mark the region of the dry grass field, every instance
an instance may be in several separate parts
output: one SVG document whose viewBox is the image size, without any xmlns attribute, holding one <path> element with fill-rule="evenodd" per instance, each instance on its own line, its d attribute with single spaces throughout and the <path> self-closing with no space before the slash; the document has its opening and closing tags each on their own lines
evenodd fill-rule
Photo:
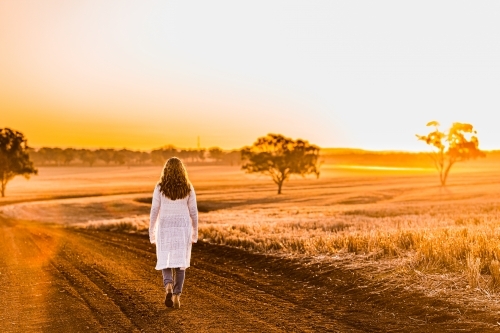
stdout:
<svg viewBox="0 0 500 333">
<path fill-rule="evenodd" d="M 270 253 L 286 257 L 306 257 L 318 262 L 325 262 L 355 270 L 375 284 L 417 290 L 429 296 L 454 300 L 499 311 L 496 294 L 500 291 L 500 180 L 499 165 L 482 161 L 479 168 L 472 162 L 453 170 L 446 188 L 440 187 L 434 170 L 422 168 L 383 168 L 323 165 L 321 178 L 296 178 L 285 184 L 282 195 L 277 195 L 275 186 L 265 177 L 245 174 L 236 167 L 188 166 L 188 172 L 197 192 L 200 215 L 200 239 L 208 243 L 227 245 L 259 253 Z M 103 167 L 99 168 L 41 168 L 40 175 L 29 180 L 17 179 L 8 186 L 8 197 L 0 201 L 4 214 L 13 217 L 105 229 L 139 232 L 147 228 L 150 194 L 160 172 L 160 167 L 127 168 L 123 167 Z M 27 199 L 42 201 L 6 205 Z"/>
<path fill-rule="evenodd" d="M 469 290 L 488 296 L 496 293 L 500 285 L 500 274 L 498 261 L 500 257 L 500 177 L 494 172 L 486 172 L 480 175 L 466 175 L 457 178 L 446 190 L 434 185 L 434 178 L 425 176 L 395 177 L 384 176 L 353 179 L 346 183 L 299 190 L 290 189 L 284 203 L 274 202 L 268 204 L 268 209 L 253 203 L 247 206 L 214 211 L 204 216 L 200 236 L 210 242 L 230 245 L 261 252 L 281 252 L 336 259 L 358 269 L 366 268 L 369 272 L 390 281 L 423 289 L 427 293 L 435 294 Z"/>
</svg>

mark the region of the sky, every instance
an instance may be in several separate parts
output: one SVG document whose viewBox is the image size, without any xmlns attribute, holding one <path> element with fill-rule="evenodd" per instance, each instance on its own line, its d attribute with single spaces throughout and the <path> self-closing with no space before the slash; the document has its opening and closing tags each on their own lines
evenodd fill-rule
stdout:
<svg viewBox="0 0 500 333">
<path fill-rule="evenodd" d="M 50 146 L 88 148 L 104 147 L 149 150 L 169 144 L 182 148 L 201 146 L 231 149 L 250 145 L 259 137 L 273 132 L 296 139 L 300 138 L 323 147 L 343 147 L 383 150 L 425 151 L 427 147 L 414 136 L 427 133 L 426 123 L 435 119 L 445 127 L 453 122 L 472 123 L 477 131 L 481 149 L 500 149 L 498 126 L 500 107 L 500 1 L 294 1 L 205 1 L 93 0 L 77 1 L 55 0 L 1 0 L 0 5 L 0 128 L 9 127 L 24 133 L 32 147 Z"/>
</svg>

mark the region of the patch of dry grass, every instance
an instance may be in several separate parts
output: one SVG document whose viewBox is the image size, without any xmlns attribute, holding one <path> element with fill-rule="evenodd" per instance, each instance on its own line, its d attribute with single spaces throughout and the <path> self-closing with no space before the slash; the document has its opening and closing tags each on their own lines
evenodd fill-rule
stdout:
<svg viewBox="0 0 500 333">
<path fill-rule="evenodd" d="M 221 211 L 204 214 L 200 226 L 200 238 L 210 242 L 238 247 L 261 252 L 277 252 L 302 254 L 312 256 L 354 254 L 364 259 L 376 260 L 396 258 L 406 258 L 404 266 L 423 272 L 434 273 L 454 272 L 464 274 L 470 287 L 497 290 L 500 282 L 500 271 L 498 263 L 500 259 L 500 201 L 494 195 L 488 200 L 445 201 L 414 202 L 410 203 L 396 202 L 367 205 L 350 209 L 344 206 L 330 207 L 302 207 L 298 209 L 276 209 Z"/>
<path fill-rule="evenodd" d="M 134 232 L 138 230 L 138 226 L 132 222 L 120 221 L 121 222 L 109 223 L 98 223 L 90 224 L 85 226 L 86 229 L 96 230 L 107 231 L 130 232 Z"/>
</svg>

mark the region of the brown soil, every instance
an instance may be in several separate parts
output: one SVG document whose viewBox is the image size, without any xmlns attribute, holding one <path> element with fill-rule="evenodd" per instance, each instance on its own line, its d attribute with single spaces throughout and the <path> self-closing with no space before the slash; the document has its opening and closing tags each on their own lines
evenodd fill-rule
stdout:
<svg viewBox="0 0 500 333">
<path fill-rule="evenodd" d="M 0 332 L 266 332 L 482 332 L 497 331 L 496 314 L 426 297 L 397 288 L 385 289 L 370 281 L 363 280 L 356 272 L 311 261 L 255 254 L 232 248 L 200 243 L 194 245 L 192 257 L 192 267 L 187 270 L 181 309 L 167 309 L 163 304 L 164 293 L 161 282 L 161 273 L 154 270 L 155 252 L 146 235 L 128 234 L 65 228 L 60 226 L 16 221 L 0 216 Z"/>
</svg>

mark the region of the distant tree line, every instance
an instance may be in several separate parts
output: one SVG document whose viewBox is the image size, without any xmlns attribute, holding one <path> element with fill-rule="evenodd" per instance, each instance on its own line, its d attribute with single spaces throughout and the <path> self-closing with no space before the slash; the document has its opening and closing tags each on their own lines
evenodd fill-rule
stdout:
<svg viewBox="0 0 500 333">
<path fill-rule="evenodd" d="M 150 152 L 144 151 L 135 151 L 127 149 L 99 149 L 93 150 L 89 149 L 61 148 L 44 147 L 37 149 L 29 148 L 29 156 L 36 166 L 59 166 L 82 165 L 90 166 L 99 165 L 124 165 L 129 166 L 138 165 L 161 165 L 165 163 L 168 158 L 175 156 L 188 163 L 196 163 L 230 165 L 241 165 L 241 150 L 225 151 L 217 147 L 206 149 L 180 149 L 169 145 L 158 149 L 155 149 Z"/>
</svg>

